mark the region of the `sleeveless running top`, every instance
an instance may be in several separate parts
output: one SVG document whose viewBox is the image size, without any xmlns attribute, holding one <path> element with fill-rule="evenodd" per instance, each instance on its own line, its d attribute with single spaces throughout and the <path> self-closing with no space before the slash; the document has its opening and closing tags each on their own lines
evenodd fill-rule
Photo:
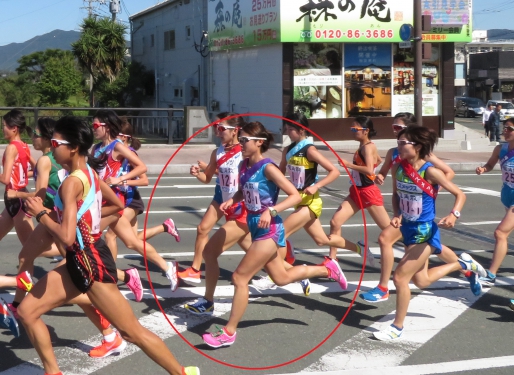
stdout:
<svg viewBox="0 0 514 375">
<path fill-rule="evenodd" d="M 222 198 L 224 202 L 233 197 L 235 193 L 239 190 L 239 170 L 240 164 L 243 159 L 241 151 L 239 152 L 227 160 L 220 166 L 218 166 L 218 177 L 215 183 L 220 186 L 222 194 Z M 225 147 L 222 145 L 216 150 L 216 161 L 220 160 L 226 153 Z"/>
<path fill-rule="evenodd" d="M 125 194 L 125 207 L 127 207 L 131 204 L 135 194 L 137 190 L 137 186 L 122 185 L 116 187 Z M 127 159 L 123 159 L 120 169 L 119 176 L 125 175 L 131 171 L 132 167 Z M 129 149 L 137 155 L 136 150 L 129 145 Z M 139 177 L 134 178 L 139 180 Z"/>
<path fill-rule="evenodd" d="M 415 222 L 427 222 L 435 220 L 435 199 L 431 197 L 419 187 L 409 178 L 400 163 L 397 169 L 395 177 L 396 181 L 397 193 L 399 200 L 399 205 L 403 220 Z M 425 178 L 426 169 L 433 166 L 430 162 L 426 162 L 417 172 L 423 178 Z M 434 191 L 438 191 L 438 186 L 433 184 Z"/>
<path fill-rule="evenodd" d="M 278 186 L 273 182 L 267 179 L 264 172 L 265 168 L 271 161 L 269 161 L 260 166 L 260 167 L 247 181 L 242 187 L 245 205 L 250 214 L 258 214 L 264 212 L 269 207 L 273 207 L 276 203 L 278 198 L 279 190 Z M 243 176 L 249 171 L 248 164 L 248 159 L 245 159 L 241 165 L 240 176 L 240 183 Z"/>
<path fill-rule="evenodd" d="M 107 161 L 106 165 L 103 170 L 98 173 L 100 179 L 105 180 L 110 177 L 119 177 L 121 172 L 121 166 L 123 160 L 117 160 L 113 159 L 112 154 L 114 150 L 117 143 L 122 143 L 121 139 L 116 139 L 112 141 L 112 142 L 105 146 L 102 146 L 102 143 L 99 143 L 94 146 L 94 156 L 98 158 L 105 154 L 107 155 Z"/>
<path fill-rule="evenodd" d="M 319 178 L 317 172 L 318 163 L 309 161 L 307 157 L 307 152 L 310 146 L 314 147 L 312 143 L 304 139 L 303 141 L 294 143 L 288 146 L 286 155 L 287 163 L 287 169 L 292 183 L 297 190 L 301 191 L 317 182 Z"/>
<path fill-rule="evenodd" d="M 28 184 L 28 177 L 27 172 L 30 167 L 30 150 L 27 144 L 21 141 L 10 141 L 18 150 L 18 154 L 15 158 L 12 170 L 9 185 L 8 183 L 5 190 L 19 190 L 25 188 Z M 20 157 L 20 152 L 21 150 L 25 151 L 26 157 L 25 165 L 24 166 Z M 5 152 L 2 159 L 2 164 L 6 163 L 5 162 Z"/>
<path fill-rule="evenodd" d="M 514 189 L 514 155 L 501 164 L 502 180 L 504 185 L 508 186 L 509 188 Z M 499 156 L 500 161 L 509 153 L 508 147 L 508 143 L 502 145 Z"/>
<path fill-rule="evenodd" d="M 51 168 L 48 181 L 48 185 L 46 191 L 46 196 L 43 205 L 48 208 L 53 209 L 55 196 L 62 181 L 65 173 L 59 172 L 64 169 L 57 163 L 54 157 L 52 151 L 42 155 L 49 157 L 51 164 Z M 36 182 L 38 177 L 37 172 L 37 164 L 34 173 L 34 179 Z"/>
<path fill-rule="evenodd" d="M 85 247 L 91 247 L 101 236 L 100 226 L 102 197 L 98 175 L 88 166 L 88 170 L 76 170 L 66 177 L 73 176 L 79 178 L 83 186 L 83 192 L 82 199 L 77 202 L 77 234 L 76 239 L 72 246 L 69 247 L 65 250 L 72 251 L 79 251 Z M 55 205 L 59 222 L 62 221 L 63 203 L 58 193 L 55 197 Z"/>
<path fill-rule="evenodd" d="M 374 185 L 375 174 L 369 175 L 362 173 L 352 169 L 351 172 L 354 182 L 355 186 L 360 187 L 366 187 Z M 361 146 L 354 154 L 353 164 L 360 166 L 366 166 L 366 164 L 364 156 L 361 152 Z M 378 167 L 375 163 L 374 168 Z"/>
</svg>

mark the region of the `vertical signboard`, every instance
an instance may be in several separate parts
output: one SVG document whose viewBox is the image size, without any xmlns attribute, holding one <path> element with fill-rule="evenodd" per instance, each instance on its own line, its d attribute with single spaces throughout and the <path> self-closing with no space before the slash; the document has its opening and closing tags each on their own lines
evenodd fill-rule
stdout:
<svg viewBox="0 0 514 375">
<path fill-rule="evenodd" d="M 276 43 L 280 43 L 280 0 L 209 0 L 208 5 L 208 26 L 210 49 L 214 51 L 254 46 L 259 45 Z"/>
</svg>

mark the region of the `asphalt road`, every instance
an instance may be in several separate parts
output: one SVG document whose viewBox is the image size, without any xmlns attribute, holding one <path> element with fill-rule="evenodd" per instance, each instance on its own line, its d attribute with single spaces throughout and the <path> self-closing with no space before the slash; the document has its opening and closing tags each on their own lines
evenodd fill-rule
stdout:
<svg viewBox="0 0 514 375">
<path fill-rule="evenodd" d="M 170 293 L 167 279 L 151 264 L 149 268 L 153 285 L 168 316 L 183 337 L 179 337 L 159 311 L 150 290 L 143 259 L 120 244 L 118 264 L 120 268 L 138 267 L 145 287 L 145 297 L 141 303 L 130 302 L 132 308 L 142 323 L 161 336 L 182 364 L 200 366 L 203 375 L 218 374 L 247 374 L 245 370 L 226 366 L 265 367 L 291 361 L 318 346 L 337 326 L 342 317 L 348 312 L 343 324 L 314 352 L 286 366 L 252 371 L 256 374 L 292 374 L 302 372 L 330 374 L 484 374 L 512 374 L 514 370 L 512 343 L 514 312 L 508 306 L 509 299 L 514 297 L 514 258 L 508 255 L 500 272 L 499 285 L 487 290 L 478 298 L 472 295 L 465 280 L 456 275 L 451 275 L 425 291 L 414 290 L 403 340 L 392 343 L 383 343 L 370 339 L 372 331 L 386 327 L 392 321 L 395 308 L 395 294 L 383 303 L 369 304 L 357 298 L 349 311 L 361 273 L 363 259 L 346 251 L 339 251 L 340 263 L 350 283 L 349 290 L 342 292 L 335 283 L 325 279 L 313 280 L 311 296 L 305 298 L 299 284 L 260 293 L 251 287 L 250 303 L 239 329 L 236 343 L 230 348 L 211 350 L 202 343 L 201 334 L 225 323 L 228 318 L 231 302 L 230 276 L 242 257 L 240 249 L 235 246 L 219 259 L 222 271 L 216 295 L 216 315 L 200 318 L 187 314 L 181 306 L 203 294 L 203 284 L 184 284 L 174 293 Z M 100 342 L 101 336 L 75 306 L 65 306 L 51 312 L 43 318 L 49 327 L 58 359 L 64 374 L 100 374 L 104 375 L 159 374 L 165 373 L 132 345 L 121 355 L 93 361 L 86 354 L 89 349 Z M 169 234 L 162 234 L 150 240 L 157 250 L 185 267 L 191 263 L 196 228 L 213 194 L 213 186 L 204 186 L 186 175 L 161 178 L 148 220 L 150 226 L 157 225 L 171 216 L 181 230 L 182 241 L 177 244 Z M 462 172 L 454 180 L 467 194 L 467 203 L 456 228 L 450 231 L 442 230 L 442 241 L 457 252 L 468 251 L 487 268 L 490 261 L 494 244 L 493 231 L 505 213 L 499 199 L 501 176 L 494 172 L 484 177 Z M 0 330 L 0 375 L 23 374 L 43 374 L 36 354 L 22 328 L 22 336 L 15 340 L 7 330 Z M 297 253 L 297 264 L 318 264 L 329 249 L 318 248 L 305 232 L 301 230 L 292 237 Z M 324 208 L 322 222 L 328 232 L 329 220 L 348 189 L 348 177 L 341 177 L 327 190 L 323 190 Z M 9 234 L 2 241 L 2 258 L 0 274 L 15 274 L 19 244 L 15 234 Z M 357 215 L 343 226 L 343 235 L 354 242 L 363 238 L 362 216 Z M 379 270 L 366 267 L 361 287 L 365 290 L 377 284 Z M 438 197 L 438 213 L 442 217 L 452 208 L 453 198 L 443 192 Z M 368 233 L 373 253 L 378 257 L 379 251 L 376 241 L 379 231 L 367 215 Z M 39 277 L 56 265 L 51 259 L 38 259 L 35 275 Z M 382 191 L 390 210 L 391 187 L 389 178 Z M 3 290 L 0 295 L 8 301 L 12 300 L 12 290 Z M 142 190 L 142 195 L 147 198 L 152 190 L 148 187 Z M 395 253 L 398 260 L 402 253 L 399 245 Z M 151 176 L 151 185 L 157 176 Z"/>
<path fill-rule="evenodd" d="M 459 117 L 455 117 L 454 121 L 462 125 L 467 127 L 481 132 L 483 134 L 484 130 L 482 123 L 482 116 L 478 116 L 473 118 Z"/>
</svg>

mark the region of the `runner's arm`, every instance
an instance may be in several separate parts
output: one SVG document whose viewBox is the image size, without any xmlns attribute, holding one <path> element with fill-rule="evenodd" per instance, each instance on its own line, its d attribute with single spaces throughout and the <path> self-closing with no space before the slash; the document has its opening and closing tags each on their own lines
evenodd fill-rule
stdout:
<svg viewBox="0 0 514 375">
<path fill-rule="evenodd" d="M 427 161 L 433 164 L 433 165 L 444 173 L 446 177 L 449 181 L 453 180 L 455 173 L 448 165 L 436 156 L 434 154 L 430 154 L 426 159 L 426 161 Z"/>
<path fill-rule="evenodd" d="M 119 160 L 124 158 L 128 160 L 128 162 L 132 168 L 131 171 L 124 175 L 119 177 L 110 177 L 105 181 L 110 185 L 117 185 L 121 183 L 125 180 L 130 180 L 139 176 L 147 172 L 147 168 L 143 161 L 133 152 L 126 146 L 119 141 L 115 146 L 113 153 L 113 159 Z"/>
<path fill-rule="evenodd" d="M 350 168 L 360 173 L 362 173 L 368 175 L 374 175 L 374 150 L 375 152 L 374 146 L 375 148 L 377 147 L 372 144 L 363 147 L 363 154 L 364 158 L 366 161 L 366 165 L 364 166 L 360 166 L 353 164 L 354 163 L 348 165 L 348 168 Z"/>
<path fill-rule="evenodd" d="M 299 193 L 292 183 L 286 178 L 274 164 L 270 163 L 265 167 L 264 173 L 267 179 L 275 183 L 288 197 L 276 205 L 274 207 L 277 212 L 281 212 L 287 209 L 292 207 L 301 202 L 301 197 Z"/>
<path fill-rule="evenodd" d="M 205 184 L 208 184 L 211 180 L 213 176 L 217 169 L 216 158 L 216 150 L 214 150 L 211 154 L 210 160 L 208 165 L 207 166 L 204 171 L 198 171 L 196 175 L 197 179 L 201 182 Z"/>
<path fill-rule="evenodd" d="M 491 171 L 499 160 L 499 156 L 502 145 L 497 145 L 494 149 L 488 161 L 484 166 L 476 168 L 476 172 L 478 175 Z"/>
<path fill-rule="evenodd" d="M 39 196 L 44 202 L 46 196 L 46 192 L 48 185 L 49 177 L 51 169 L 51 159 L 47 156 L 42 156 L 36 165 L 37 175 L 36 188 L 34 192 L 24 192 L 11 190 L 7 193 L 9 198 L 16 198 L 25 199 L 29 197 Z"/>
<path fill-rule="evenodd" d="M 124 210 L 124 206 L 122 202 L 116 195 L 114 192 L 106 182 L 100 180 L 100 188 L 102 193 L 102 197 L 106 204 L 102 205 L 101 212 L 101 217 L 106 217 L 115 214 L 120 211 Z"/>
<path fill-rule="evenodd" d="M 304 191 L 308 194 L 313 194 L 320 188 L 328 185 L 337 179 L 340 175 L 339 170 L 325 157 L 313 146 L 310 146 L 307 151 L 307 159 L 312 162 L 316 163 L 323 167 L 327 172 L 327 176 L 320 180 L 312 186 L 307 187 Z M 314 187 L 315 191 L 311 191 Z"/>
<path fill-rule="evenodd" d="M 9 184 L 11 177 L 12 170 L 14 163 L 14 161 L 18 153 L 16 146 L 12 145 L 8 145 L 6 148 L 4 155 L 5 155 L 5 161 L 3 165 L 3 172 L 0 176 L 0 183 L 7 185 Z"/>
<path fill-rule="evenodd" d="M 286 174 L 287 160 L 286 161 L 287 148 L 284 148 L 282 151 L 281 160 L 279 165 L 279 169 L 284 175 Z"/>
<path fill-rule="evenodd" d="M 391 167 L 392 161 L 392 156 L 395 148 L 392 148 L 388 150 L 388 151 L 385 158 L 384 163 L 383 163 L 379 172 L 376 176 L 376 178 L 375 182 L 381 185 L 383 184 Z"/>
</svg>

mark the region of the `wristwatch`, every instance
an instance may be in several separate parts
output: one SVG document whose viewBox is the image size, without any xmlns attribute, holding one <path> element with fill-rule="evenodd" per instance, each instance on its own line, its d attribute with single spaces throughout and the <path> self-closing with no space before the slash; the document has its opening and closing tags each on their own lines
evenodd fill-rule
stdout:
<svg viewBox="0 0 514 375">
<path fill-rule="evenodd" d="M 451 213 L 458 219 L 460 218 L 461 214 L 460 212 L 456 210 L 452 210 Z"/>
<path fill-rule="evenodd" d="M 268 207 L 269 210 L 272 217 L 276 217 L 278 214 L 277 209 L 276 211 L 274 207 Z"/>
</svg>

